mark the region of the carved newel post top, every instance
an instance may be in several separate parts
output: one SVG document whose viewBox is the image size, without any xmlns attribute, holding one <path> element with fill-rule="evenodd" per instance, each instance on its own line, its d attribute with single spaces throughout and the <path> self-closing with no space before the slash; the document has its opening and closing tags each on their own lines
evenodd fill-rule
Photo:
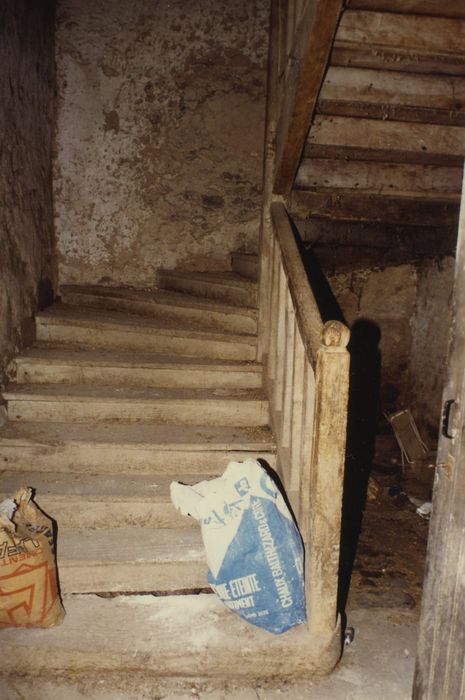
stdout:
<svg viewBox="0 0 465 700">
<path fill-rule="evenodd" d="M 339 321 L 329 321 L 324 324 L 322 332 L 322 344 L 326 347 L 339 347 L 343 348 L 347 347 L 350 337 L 350 331 L 348 327 Z"/>
</svg>

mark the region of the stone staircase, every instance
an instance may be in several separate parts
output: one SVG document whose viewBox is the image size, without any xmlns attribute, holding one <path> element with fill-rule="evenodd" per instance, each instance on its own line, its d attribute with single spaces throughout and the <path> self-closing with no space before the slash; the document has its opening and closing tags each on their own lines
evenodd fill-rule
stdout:
<svg viewBox="0 0 465 700">
<path fill-rule="evenodd" d="M 229 461 L 260 457 L 275 467 L 275 445 L 268 426 L 268 403 L 261 387 L 261 368 L 256 358 L 256 260 L 239 255 L 230 274 L 162 272 L 158 292 L 103 287 L 63 286 L 61 300 L 36 317 L 37 339 L 14 361 L 14 377 L 3 394 L 9 419 L 0 431 L 1 496 L 6 496 L 23 484 L 36 489 L 36 502 L 58 522 L 58 559 L 60 583 L 67 615 L 62 627 L 46 630 L 2 630 L 2 659 L 10 672 L 32 677 L 39 673 L 115 673 L 120 671 L 161 675 L 261 675 L 269 672 L 256 667 L 256 654 L 277 659 L 276 671 L 289 676 L 302 666 L 302 655 L 308 652 L 304 626 L 277 638 L 239 620 L 208 592 L 204 554 L 198 524 L 178 514 L 170 503 L 169 486 L 172 479 L 190 483 L 221 474 Z M 293 661 L 285 658 L 292 651 Z"/>
</svg>

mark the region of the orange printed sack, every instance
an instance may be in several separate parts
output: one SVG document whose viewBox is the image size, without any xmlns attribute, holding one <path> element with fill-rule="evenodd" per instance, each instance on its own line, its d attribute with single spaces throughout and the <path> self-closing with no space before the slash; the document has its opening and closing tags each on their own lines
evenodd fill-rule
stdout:
<svg viewBox="0 0 465 700">
<path fill-rule="evenodd" d="M 52 521 L 31 502 L 31 488 L 22 488 L 10 499 L 0 504 L 0 628 L 11 627 L 51 627 L 61 623 L 65 614 L 59 595 L 58 590 Z"/>
</svg>

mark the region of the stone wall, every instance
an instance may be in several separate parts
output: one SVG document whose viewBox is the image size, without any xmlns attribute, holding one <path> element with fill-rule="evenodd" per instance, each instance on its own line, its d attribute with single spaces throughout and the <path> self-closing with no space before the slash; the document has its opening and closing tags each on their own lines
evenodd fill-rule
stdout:
<svg viewBox="0 0 465 700">
<path fill-rule="evenodd" d="M 56 282 L 53 235 L 52 182 L 52 144 L 54 89 L 54 2 L 50 0 L 3 0 L 0 6 L 0 277 L 2 284 L 0 299 L 0 381 L 4 382 L 7 363 L 14 353 L 33 338 L 33 315 L 37 308 L 45 305 L 51 300 Z"/>
<path fill-rule="evenodd" d="M 55 175 L 56 226 L 60 265 L 60 281 L 153 286 L 158 268 L 227 269 L 230 250 L 255 250 L 258 240 L 264 119 L 268 14 L 268 0 L 156 0 L 59 0 L 57 23 L 58 123 Z"/>
</svg>

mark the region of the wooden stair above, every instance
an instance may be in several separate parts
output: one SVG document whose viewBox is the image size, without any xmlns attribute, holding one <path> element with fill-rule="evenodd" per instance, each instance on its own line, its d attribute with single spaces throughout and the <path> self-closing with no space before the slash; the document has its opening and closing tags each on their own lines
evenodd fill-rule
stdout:
<svg viewBox="0 0 465 700">
<path fill-rule="evenodd" d="M 311 217 L 350 221 L 368 221 L 423 226 L 447 226 L 457 224 L 465 146 L 465 12 L 447 12 L 446 3 L 426 2 L 404 2 L 388 3 L 377 0 L 353 0 L 343 12 L 336 34 L 327 72 L 319 93 L 314 116 L 290 198 L 291 212 L 301 218 Z"/>
</svg>

